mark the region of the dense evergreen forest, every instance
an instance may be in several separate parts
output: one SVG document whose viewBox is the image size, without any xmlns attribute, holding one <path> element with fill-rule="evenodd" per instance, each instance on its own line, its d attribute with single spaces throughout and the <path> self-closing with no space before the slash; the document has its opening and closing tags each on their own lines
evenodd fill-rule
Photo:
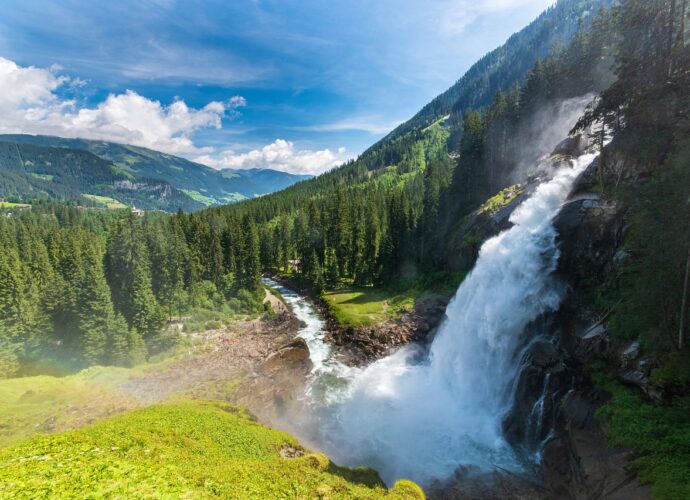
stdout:
<svg viewBox="0 0 690 500">
<path fill-rule="evenodd" d="M 564 46 L 554 45 L 549 56 L 536 61 L 522 82 L 497 91 L 490 104 L 473 110 L 460 99 L 453 110 L 462 120 L 440 115 L 430 124 L 384 141 L 341 168 L 279 193 L 237 205 L 210 209 L 207 218 L 252 218 L 259 228 L 262 269 L 297 274 L 317 291 L 342 282 L 386 286 L 453 270 L 467 271 L 472 263 L 464 262 L 461 270 L 450 257 L 460 250 L 452 235 L 473 210 L 495 194 L 528 176 L 517 167 L 532 164 L 550 149 L 541 150 L 534 144 L 542 129 L 550 128 L 548 117 L 564 99 L 598 94 L 571 133 L 583 133 L 597 120 L 605 122 L 616 139 L 605 151 L 599 189 L 607 197 L 631 204 L 631 230 L 626 242 L 632 256 L 626 265 L 627 272 L 610 283 L 594 285 L 592 292 L 602 304 L 621 303 L 611 321 L 619 339 L 642 337 L 646 345 L 666 360 L 682 346 L 688 319 L 681 302 L 688 250 L 688 177 L 690 60 L 686 2 L 671 0 L 625 0 L 608 9 L 602 7 Z M 645 174 L 625 190 L 619 181 L 626 176 L 637 176 L 638 165 L 645 165 Z M 478 249 L 480 242 L 466 242 Z"/>
<path fill-rule="evenodd" d="M 225 311 L 229 316 L 260 313 L 262 301 L 258 255 L 258 236 L 253 221 L 247 218 L 225 228 L 222 232 L 214 230 L 206 218 L 181 213 L 173 216 L 158 214 L 135 217 L 128 211 L 87 210 L 52 202 L 35 204 L 30 211 L 5 211 L 0 221 L 0 377 L 49 369 L 59 372 L 96 364 L 133 365 L 174 347 L 179 340 L 179 331 L 168 327 L 166 322 L 174 316 L 206 309 Z"/>
<path fill-rule="evenodd" d="M 614 80 L 610 69 L 613 63 L 618 15 L 602 7 L 597 15 L 578 31 L 567 46 L 554 46 L 549 57 L 536 62 L 521 84 L 515 83 L 495 94 L 493 101 L 483 108 L 455 108 L 454 114 L 443 116 L 424 128 L 414 130 L 370 149 L 354 162 L 311 181 L 297 185 L 280 193 L 237 205 L 211 209 L 208 214 L 239 217 L 249 215 L 259 225 L 262 266 L 265 270 L 288 271 L 288 261 L 300 261 L 300 274 L 317 289 L 346 280 L 365 285 L 386 285 L 402 277 L 408 279 L 448 269 L 443 257 L 448 250 L 448 233 L 457 223 L 491 196 L 515 181 L 516 158 L 529 165 L 547 151 L 533 145 L 534 140 L 549 123 L 541 118 L 544 111 L 569 98 L 600 92 Z"/>
<path fill-rule="evenodd" d="M 631 272 L 611 287 L 611 295 L 644 288 L 644 293 L 631 295 L 622 308 L 639 325 L 622 327 L 630 337 L 643 330 L 653 345 L 665 346 L 685 328 L 678 296 L 666 293 L 668 282 L 654 278 L 662 275 L 679 287 L 687 253 L 687 204 L 682 203 L 688 180 L 688 40 L 684 0 L 625 0 L 608 10 L 604 1 L 596 13 L 589 11 L 590 3 L 582 2 L 576 30 L 565 44 L 554 44 L 547 56 L 536 61 L 524 78 L 499 74 L 495 65 L 485 63 L 483 93 L 494 92 L 492 101 L 457 99 L 449 113 L 382 142 L 340 168 L 272 195 L 192 214 L 132 216 L 125 212 L 90 211 L 47 202 L 0 219 L 0 354 L 6 377 L 39 361 L 58 360 L 72 368 L 98 363 L 130 365 L 170 348 L 180 337 L 167 327 L 167 319 L 201 308 L 226 308 L 233 313 L 260 312 L 260 271 L 292 273 L 317 292 L 343 282 L 382 286 L 453 270 L 446 255 L 458 251 L 449 235 L 483 202 L 515 181 L 516 157 L 528 165 L 549 151 L 526 146 L 539 130 L 549 126 L 540 113 L 571 97 L 601 93 L 577 126 L 582 131 L 595 120 L 603 120 L 614 130 L 616 154 L 635 162 L 654 164 L 652 180 L 642 195 L 630 246 L 635 249 Z M 601 191 L 615 191 L 618 186 L 602 184 Z M 488 103 L 475 109 L 467 102 Z M 512 72 L 509 61 L 499 67 Z"/>
</svg>

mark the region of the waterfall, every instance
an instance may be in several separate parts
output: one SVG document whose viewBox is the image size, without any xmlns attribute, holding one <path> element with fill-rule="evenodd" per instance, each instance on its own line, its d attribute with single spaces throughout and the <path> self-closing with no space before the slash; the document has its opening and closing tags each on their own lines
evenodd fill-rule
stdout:
<svg viewBox="0 0 690 500">
<path fill-rule="evenodd" d="M 511 217 L 512 227 L 484 243 L 474 268 L 458 289 L 447 308 L 446 315 L 429 349 L 409 345 L 361 370 L 352 373 L 346 395 L 328 409 L 328 415 L 319 421 L 319 445 L 337 461 L 349 465 L 365 464 L 376 468 L 387 483 L 402 477 L 409 478 L 423 484 L 450 476 L 461 465 L 488 470 L 494 467 L 517 471 L 522 469 L 521 462 L 502 435 L 501 423 L 511 403 L 513 382 L 519 367 L 519 351 L 530 339 L 526 327 L 540 315 L 558 308 L 565 292 L 553 275 L 559 256 L 552 220 L 567 196 L 574 179 L 595 157 L 591 153 L 572 160 L 570 168 L 562 167 L 515 210 Z"/>
</svg>

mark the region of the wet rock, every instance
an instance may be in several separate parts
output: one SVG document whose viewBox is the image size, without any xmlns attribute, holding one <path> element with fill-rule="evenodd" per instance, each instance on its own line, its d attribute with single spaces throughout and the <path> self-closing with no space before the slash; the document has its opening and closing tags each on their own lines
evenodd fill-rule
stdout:
<svg viewBox="0 0 690 500">
<path fill-rule="evenodd" d="M 437 297 L 418 302 L 414 311 L 404 313 L 401 318 L 385 322 L 372 327 L 360 327 L 342 326 L 332 317 L 327 317 L 327 329 L 326 340 L 341 348 L 341 360 L 347 364 L 356 365 L 362 365 L 385 356 L 393 349 L 413 341 L 424 341 L 428 336 L 440 323 L 444 316 L 448 298 Z"/>
<path fill-rule="evenodd" d="M 571 388 L 573 376 L 561 354 L 552 342 L 538 340 L 531 345 L 525 355 L 521 370 L 519 371 L 511 409 L 503 423 L 503 431 L 510 443 L 528 450 L 537 451 L 552 430 L 558 417 L 558 402 L 561 395 L 567 393 Z"/>
<path fill-rule="evenodd" d="M 653 361 L 650 357 L 644 356 L 638 360 L 636 365 L 637 369 L 643 373 L 647 376 L 649 376 L 652 370 L 655 366 Z"/>
<path fill-rule="evenodd" d="M 584 428 L 594 416 L 594 406 L 589 398 L 583 396 L 581 393 L 573 391 L 567 394 L 563 399 L 561 403 L 562 413 L 563 417 L 567 422 L 571 423 L 580 429 Z"/>
<path fill-rule="evenodd" d="M 639 357 L 640 349 L 640 344 L 639 340 L 635 340 L 629 344 L 620 351 L 619 358 L 619 363 L 622 368 L 628 368 L 633 366 L 635 360 Z"/>
<path fill-rule="evenodd" d="M 615 254 L 613 258 L 613 262 L 617 265 L 618 265 L 628 258 L 630 254 L 629 253 L 629 252 L 622 250 L 618 250 Z"/>
<path fill-rule="evenodd" d="M 471 499 L 494 500 L 518 500 L 546 498 L 547 492 L 539 480 L 528 473 L 519 473 L 509 472 L 498 468 L 491 471 L 487 471 L 475 466 L 464 465 L 459 467 L 451 477 L 444 481 L 436 481 L 425 488 L 425 492 L 430 500 L 466 500 Z"/>
<path fill-rule="evenodd" d="M 543 341 L 534 343 L 530 355 L 532 366 L 542 371 L 554 367 L 561 359 L 556 347 L 551 342 Z"/>
<path fill-rule="evenodd" d="M 552 156 L 561 155 L 559 156 L 574 157 L 578 157 L 584 153 L 588 145 L 586 138 L 580 134 L 567 137 L 556 146 L 552 152 Z"/>
<path fill-rule="evenodd" d="M 647 373 L 638 369 L 623 369 L 617 373 L 616 378 L 622 383 L 637 388 L 651 400 L 658 404 L 663 404 L 666 402 L 666 398 L 662 391 L 661 391 L 652 384 Z"/>
<path fill-rule="evenodd" d="M 302 393 L 313 365 L 310 359 L 308 347 L 304 339 L 297 337 L 267 357 L 252 376 L 247 378 L 237 391 L 234 402 L 248 408 L 259 417 L 262 422 L 269 424 L 273 424 L 289 417 L 292 413 L 298 411 L 298 406 L 297 402 Z"/>
<path fill-rule="evenodd" d="M 582 363 L 588 363 L 607 350 L 609 346 L 609 335 L 603 323 L 597 322 L 577 332 L 573 337 L 573 351 L 572 353 L 577 360 Z"/>
<path fill-rule="evenodd" d="M 297 337 L 270 355 L 262 364 L 259 369 L 259 373 L 265 374 L 271 374 L 285 370 L 294 371 L 309 371 L 312 367 L 312 363 L 309 356 L 309 349 L 304 338 Z"/>
<path fill-rule="evenodd" d="M 570 285 L 576 289 L 593 278 L 599 279 L 606 274 L 607 269 L 612 265 L 612 259 L 616 252 L 622 238 L 623 218 L 622 209 L 617 203 L 601 201 L 596 195 L 584 195 L 566 203 L 554 221 L 554 226 L 557 232 L 561 257 L 559 261 L 558 270 L 560 274 L 567 277 Z"/>
<path fill-rule="evenodd" d="M 598 183 L 598 169 L 600 165 L 599 159 L 595 158 L 576 179 L 573 184 L 570 195 L 570 199 L 574 198 L 583 194 L 584 193 L 591 193 Z"/>
</svg>

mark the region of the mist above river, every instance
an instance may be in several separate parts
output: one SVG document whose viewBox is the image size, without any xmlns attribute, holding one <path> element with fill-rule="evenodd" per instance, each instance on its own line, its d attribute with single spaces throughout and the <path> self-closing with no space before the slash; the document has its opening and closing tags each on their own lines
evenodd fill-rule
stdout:
<svg viewBox="0 0 690 500">
<path fill-rule="evenodd" d="M 519 368 L 519 351 L 528 339 L 527 325 L 545 312 L 557 309 L 564 295 L 564 288 L 553 276 L 559 257 L 552 220 L 566 197 L 575 178 L 595 157 L 587 153 L 558 170 L 550 181 L 543 183 L 511 215 L 512 227 L 483 244 L 475 267 L 458 289 L 448 306 L 444 319 L 428 351 L 417 345 L 409 345 L 363 369 L 348 368 L 329 358 L 331 351 L 310 319 L 300 334 L 308 341 L 315 367 L 311 382 L 312 394 L 305 396 L 305 414 L 290 425 L 302 438 L 328 453 L 338 463 L 352 466 L 364 464 L 376 468 L 388 484 L 403 476 L 424 485 L 449 476 L 460 466 L 468 465 L 481 470 L 505 469 L 519 472 L 525 465 L 502 436 L 501 424 L 512 401 L 512 383 Z M 286 299 L 304 322 L 302 306 L 287 294 Z M 313 394 L 314 387 L 319 387 L 319 394 Z"/>
</svg>

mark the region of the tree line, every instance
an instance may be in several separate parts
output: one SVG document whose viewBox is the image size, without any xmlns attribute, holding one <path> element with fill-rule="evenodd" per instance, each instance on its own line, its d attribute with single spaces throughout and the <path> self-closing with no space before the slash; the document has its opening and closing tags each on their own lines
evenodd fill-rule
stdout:
<svg viewBox="0 0 690 500">
<path fill-rule="evenodd" d="M 503 188 L 515 167 L 515 157 L 526 157 L 524 143 L 529 142 L 534 115 L 546 105 L 591 92 L 601 92 L 614 78 L 609 68 L 613 62 L 614 15 L 604 8 L 590 22 L 584 23 L 568 45 L 553 47 L 550 57 L 537 61 L 522 84 L 498 91 L 489 106 L 478 109 L 453 107 L 450 114 L 421 129 L 416 129 L 372 148 L 342 167 L 277 193 L 235 205 L 213 208 L 206 211 L 209 216 L 248 217 L 256 222 L 260 236 L 260 255 L 262 269 L 295 274 L 318 292 L 344 281 L 364 285 L 387 285 L 403 278 L 410 279 L 449 269 L 445 257 L 448 252 L 449 235 L 463 219 L 488 198 Z M 534 160 L 545 151 L 531 151 Z"/>
<path fill-rule="evenodd" d="M 55 365 L 57 369 L 72 369 L 96 364 L 133 365 L 174 346 L 179 341 L 179 332 L 167 328 L 167 320 L 200 307 L 214 308 L 229 302 L 238 313 L 260 311 L 261 292 L 258 232 L 252 220 L 213 220 L 197 214 L 188 215 L 181 212 L 172 216 L 153 214 L 140 218 L 123 211 L 86 210 L 53 202 L 34 204 L 31 210 L 14 213 L 5 210 L 0 219 L 0 376 L 10 376 L 20 371 L 30 372 L 34 365 Z"/>
</svg>

